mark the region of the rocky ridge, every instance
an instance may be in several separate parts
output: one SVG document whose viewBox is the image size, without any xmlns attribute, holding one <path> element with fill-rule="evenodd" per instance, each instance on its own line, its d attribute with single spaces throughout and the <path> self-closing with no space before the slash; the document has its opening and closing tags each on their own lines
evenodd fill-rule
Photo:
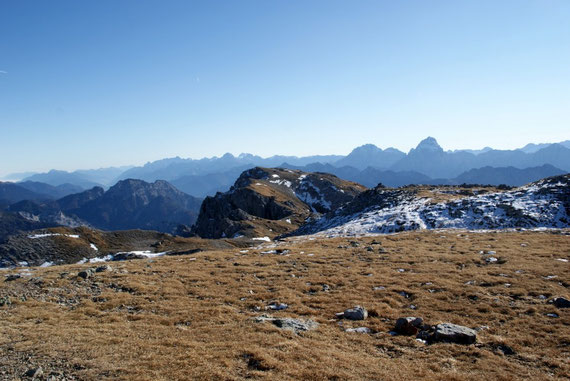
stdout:
<svg viewBox="0 0 570 381">
<path fill-rule="evenodd" d="M 570 223 L 570 175 L 564 175 L 544 179 L 509 191 L 484 190 L 484 194 L 451 188 L 441 188 L 437 192 L 449 195 L 448 199 L 441 201 L 432 199 L 432 195 L 422 194 L 417 187 L 399 188 L 398 189 L 378 187 L 361 194 L 343 208 L 327 214 L 319 219 L 308 223 L 293 234 L 300 235 L 320 233 L 327 235 L 350 235 L 374 233 L 393 233 L 407 230 L 456 228 L 467 229 L 543 228 L 567 228 Z"/>
<path fill-rule="evenodd" d="M 333 175 L 322 173 L 308 173 L 295 170 L 275 168 L 271 169 L 256 167 L 242 173 L 230 190 L 225 193 L 218 193 L 213 197 L 207 197 L 202 204 L 199 216 L 192 232 L 202 238 L 217 238 L 243 236 L 254 237 L 266 236 L 273 237 L 294 231 L 310 218 L 316 218 L 322 214 L 337 210 L 367 188 L 358 184 L 342 180 Z"/>
</svg>

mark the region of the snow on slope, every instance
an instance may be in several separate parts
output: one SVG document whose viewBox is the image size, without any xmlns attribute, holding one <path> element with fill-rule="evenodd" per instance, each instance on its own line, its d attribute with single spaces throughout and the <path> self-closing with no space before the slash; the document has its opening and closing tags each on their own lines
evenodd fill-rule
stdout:
<svg viewBox="0 0 570 381">
<path fill-rule="evenodd" d="M 546 179 L 510 191 L 486 194 L 433 204 L 428 198 L 414 197 L 412 193 L 390 190 L 382 191 L 390 201 L 379 206 L 373 205 L 351 214 L 336 213 L 333 217 L 329 214 L 299 230 L 298 234 L 320 234 L 330 236 L 340 236 L 374 233 L 392 233 L 407 230 L 451 228 L 476 229 L 529 228 L 545 227 L 550 228 L 568 228 L 570 223 L 569 213 L 570 207 L 570 174 L 554 178 Z"/>
</svg>

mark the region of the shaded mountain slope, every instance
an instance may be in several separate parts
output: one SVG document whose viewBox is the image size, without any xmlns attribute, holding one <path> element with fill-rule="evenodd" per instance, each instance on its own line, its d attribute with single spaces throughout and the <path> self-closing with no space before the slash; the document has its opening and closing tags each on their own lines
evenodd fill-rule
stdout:
<svg viewBox="0 0 570 381">
<path fill-rule="evenodd" d="M 153 183 L 130 179 L 121 181 L 105 192 L 102 187 L 95 187 L 89 190 L 76 194 L 70 195 L 58 200 L 40 204 L 26 201 L 10 206 L 10 211 L 19 212 L 29 218 L 72 227 L 82 225 L 90 226 L 105 230 L 142 229 L 166 232 L 173 232 L 181 225 L 191 225 L 196 219 L 201 200 L 183 193 L 170 184 L 164 181 L 157 181 Z"/>
</svg>

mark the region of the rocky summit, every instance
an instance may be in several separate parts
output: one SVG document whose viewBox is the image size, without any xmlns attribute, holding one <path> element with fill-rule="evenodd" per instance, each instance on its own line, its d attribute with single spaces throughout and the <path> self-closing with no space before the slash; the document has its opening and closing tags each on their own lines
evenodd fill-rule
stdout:
<svg viewBox="0 0 570 381">
<path fill-rule="evenodd" d="M 212 197 L 207 197 L 202 204 L 198 218 L 192 232 L 202 238 L 229 238 L 242 236 L 251 237 L 274 237 L 294 231 L 311 219 L 319 218 L 322 214 L 337 210 L 363 192 L 366 188 L 358 184 L 340 179 L 336 176 L 324 173 L 310 173 L 288 169 L 255 167 L 242 173 L 230 190 L 225 193 L 218 193 Z"/>
</svg>

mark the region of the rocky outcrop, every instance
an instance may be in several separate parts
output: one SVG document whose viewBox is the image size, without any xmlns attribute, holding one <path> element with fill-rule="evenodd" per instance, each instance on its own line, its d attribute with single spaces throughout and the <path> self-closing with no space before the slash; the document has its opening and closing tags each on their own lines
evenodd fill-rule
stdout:
<svg viewBox="0 0 570 381">
<path fill-rule="evenodd" d="M 315 218 L 321 214 L 336 210 L 344 205 L 365 189 L 358 184 L 342 180 L 333 175 L 321 173 L 307 173 L 296 170 L 282 169 L 272 169 L 256 167 L 242 173 L 230 190 L 225 193 L 218 193 L 213 197 L 207 197 L 202 204 L 198 218 L 192 233 L 204 238 L 216 238 L 242 236 L 254 237 L 259 236 L 273 237 L 289 233 L 299 227 L 309 218 Z"/>
</svg>

